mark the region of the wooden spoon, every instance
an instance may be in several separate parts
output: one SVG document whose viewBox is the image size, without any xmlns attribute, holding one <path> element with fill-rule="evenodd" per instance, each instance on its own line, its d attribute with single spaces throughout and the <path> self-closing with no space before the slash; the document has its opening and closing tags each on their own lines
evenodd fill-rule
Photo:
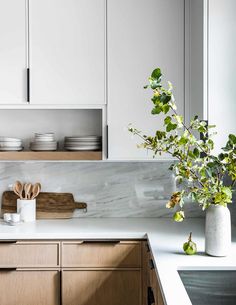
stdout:
<svg viewBox="0 0 236 305">
<path fill-rule="evenodd" d="M 30 199 L 31 195 L 32 188 L 32 184 L 31 183 L 27 183 L 24 185 L 25 199 Z"/>
<path fill-rule="evenodd" d="M 41 184 L 39 183 L 37 183 L 33 185 L 32 190 L 31 200 L 35 199 L 38 195 L 41 190 Z"/>
<path fill-rule="evenodd" d="M 16 195 L 22 200 L 23 198 L 23 193 L 22 195 L 23 191 L 23 186 L 20 181 L 16 181 L 13 187 L 13 190 Z"/>
</svg>

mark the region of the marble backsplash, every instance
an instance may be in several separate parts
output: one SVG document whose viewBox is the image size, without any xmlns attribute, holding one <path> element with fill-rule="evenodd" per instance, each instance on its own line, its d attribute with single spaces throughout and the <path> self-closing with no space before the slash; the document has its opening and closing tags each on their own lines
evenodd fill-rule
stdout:
<svg viewBox="0 0 236 305">
<path fill-rule="evenodd" d="M 47 162 L 4 162 L 0 164 L 0 175 L 1 179 L 0 188 L 0 194 L 17 180 L 24 182 L 40 182 L 42 185 L 42 191 L 59 192 L 72 192 L 76 201 L 85 201 L 88 205 L 88 210 L 86 214 L 81 211 L 76 211 L 74 217 L 168 217 L 173 214 L 164 207 L 171 194 L 175 189 L 175 180 L 169 168 L 171 162 L 153 162 L 71 162 L 63 163 L 57 162 L 53 163 Z M 196 204 L 188 204 L 186 208 L 186 217 L 198 217 L 203 215 Z"/>
</svg>

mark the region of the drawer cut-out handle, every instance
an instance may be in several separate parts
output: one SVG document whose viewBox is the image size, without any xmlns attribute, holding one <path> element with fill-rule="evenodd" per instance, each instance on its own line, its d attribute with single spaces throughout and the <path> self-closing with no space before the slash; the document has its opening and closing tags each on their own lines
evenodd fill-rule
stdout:
<svg viewBox="0 0 236 305">
<path fill-rule="evenodd" d="M 117 244 L 121 242 L 118 240 L 85 240 L 87 241 L 82 241 L 82 244 Z"/>
<path fill-rule="evenodd" d="M 5 267 L 7 268 L 2 267 L 4 268 L 0 267 L 0 272 L 4 272 L 2 271 L 7 272 L 15 271 L 18 269 L 15 267 Z"/>
<path fill-rule="evenodd" d="M 13 244 L 17 243 L 17 240 L 0 240 L 0 244 Z"/>
<path fill-rule="evenodd" d="M 150 269 L 153 270 L 155 267 L 152 259 L 150 259 L 149 262 Z"/>
</svg>

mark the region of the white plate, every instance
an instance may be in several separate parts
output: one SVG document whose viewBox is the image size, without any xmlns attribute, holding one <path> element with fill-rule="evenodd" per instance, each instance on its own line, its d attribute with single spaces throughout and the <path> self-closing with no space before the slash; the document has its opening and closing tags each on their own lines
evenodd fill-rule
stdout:
<svg viewBox="0 0 236 305">
<path fill-rule="evenodd" d="M 30 143 L 30 144 L 39 145 L 56 145 L 57 143 L 57 141 L 33 141 L 31 142 Z"/>
<path fill-rule="evenodd" d="M 2 147 L 1 146 L 0 151 L 19 151 L 23 149 L 23 147 Z"/>
<path fill-rule="evenodd" d="M 21 142 L 21 139 L 16 138 L 4 137 L 0 137 L 0 141 L 3 142 Z"/>
<path fill-rule="evenodd" d="M 30 149 L 35 150 L 57 150 L 57 146 L 51 147 L 40 147 L 30 146 Z"/>
<path fill-rule="evenodd" d="M 55 151 L 58 149 L 56 148 L 33 148 L 31 147 L 29 148 L 33 151 Z"/>
<path fill-rule="evenodd" d="M 42 149 L 48 150 L 46 149 L 52 150 L 50 149 L 54 150 L 57 149 L 57 145 L 53 146 L 35 146 L 31 145 L 30 147 L 31 149 L 35 149 L 38 150 L 36 149 L 44 150 Z"/>
<path fill-rule="evenodd" d="M 36 137 L 37 136 L 54 136 L 54 133 L 53 132 L 49 132 L 47 133 L 34 133 Z"/>
<path fill-rule="evenodd" d="M 96 146 L 101 145 L 101 142 L 65 142 L 64 145 L 69 146 Z"/>
<path fill-rule="evenodd" d="M 84 151 L 88 150 L 91 151 L 95 150 L 99 150 L 102 148 L 100 147 L 90 147 L 92 146 L 86 147 L 86 146 L 84 147 L 76 147 L 78 148 L 74 147 L 65 147 L 66 150 L 77 151 Z"/>
<path fill-rule="evenodd" d="M 54 137 L 36 137 L 34 138 L 37 142 L 38 140 L 41 141 L 51 141 L 55 139 Z"/>
<path fill-rule="evenodd" d="M 58 142 L 54 140 L 38 140 L 34 139 L 34 141 L 30 143 L 41 144 L 49 144 L 53 143 L 53 144 Z"/>
<path fill-rule="evenodd" d="M 87 144 L 89 143 L 94 144 L 101 143 L 101 140 L 84 140 L 80 139 L 82 140 L 67 140 L 63 142 L 66 144 L 84 144 L 82 143 Z"/>
<path fill-rule="evenodd" d="M 65 141 L 82 141 L 80 140 L 86 141 L 90 141 L 101 140 L 101 136 L 72 136 L 68 137 L 69 136 L 65 137 Z"/>
<path fill-rule="evenodd" d="M 21 147 L 22 145 L 22 143 L 20 142 L 0 142 L 0 147 L 2 148 L 17 147 Z"/>
</svg>

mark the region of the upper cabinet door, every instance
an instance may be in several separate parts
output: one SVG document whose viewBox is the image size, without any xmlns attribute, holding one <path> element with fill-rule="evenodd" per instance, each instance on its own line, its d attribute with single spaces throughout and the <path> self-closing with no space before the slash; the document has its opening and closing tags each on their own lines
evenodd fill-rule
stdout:
<svg viewBox="0 0 236 305">
<path fill-rule="evenodd" d="M 179 112 L 183 114 L 184 110 L 184 28 L 185 24 L 184 11 L 184 0 L 108 0 L 108 116 L 108 132 L 109 140 L 108 155 L 109 159 L 143 159 L 152 158 L 152 153 L 147 154 L 145 150 L 136 148 L 136 143 L 140 142 L 137 137 L 132 138 L 127 129 L 129 123 L 146 134 L 155 134 L 156 129 L 163 129 L 163 120 L 158 116 L 151 115 L 152 104 L 151 99 L 152 93 L 148 90 L 144 90 L 143 86 L 147 84 L 149 76 L 154 68 L 159 67 L 161 68 L 165 78 L 173 83 L 175 96 Z"/>
<path fill-rule="evenodd" d="M 105 104 L 105 4 L 105 0 L 30 0 L 30 76 L 31 74 L 30 85 L 31 90 L 30 103 L 35 104 Z"/>
<path fill-rule="evenodd" d="M 26 60 L 26 11 L 25 0 L 0 0 L 0 72 L 0 104 L 17 104 L 26 102 L 26 75 L 27 71 Z"/>
</svg>

